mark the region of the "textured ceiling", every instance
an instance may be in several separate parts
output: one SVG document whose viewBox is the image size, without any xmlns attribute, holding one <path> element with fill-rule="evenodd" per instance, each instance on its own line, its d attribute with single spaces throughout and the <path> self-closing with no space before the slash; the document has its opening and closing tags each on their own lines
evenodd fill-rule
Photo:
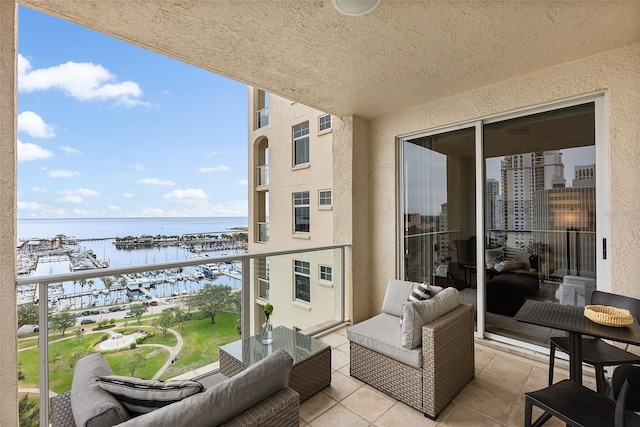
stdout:
<svg viewBox="0 0 640 427">
<path fill-rule="evenodd" d="M 383 0 L 373 12 L 365 16 L 351 17 L 338 13 L 329 0 L 20 0 L 20 4 L 50 14 L 211 71 L 337 115 L 355 114 L 367 118 L 374 118 L 543 68 L 592 55 L 640 40 L 640 2 L 551 1 L 469 1 Z"/>
</svg>

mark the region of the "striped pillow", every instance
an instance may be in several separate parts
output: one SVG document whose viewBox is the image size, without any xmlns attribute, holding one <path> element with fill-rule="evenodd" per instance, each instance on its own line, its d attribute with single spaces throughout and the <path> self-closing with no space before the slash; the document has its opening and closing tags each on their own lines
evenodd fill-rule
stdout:
<svg viewBox="0 0 640 427">
<path fill-rule="evenodd" d="M 154 380 L 148 380 L 132 377 L 113 375 L 102 376 L 97 379 L 99 386 L 113 395 L 125 408 L 131 412 L 139 414 L 147 413 L 159 408 L 173 403 L 200 392 L 204 391 L 204 387 L 199 382 L 191 380 L 170 380 L 166 381 Z"/>
<path fill-rule="evenodd" d="M 415 288 L 409 296 L 407 301 L 412 301 L 416 302 L 426 300 L 432 297 L 435 293 L 431 291 L 430 286 L 425 283 L 421 283 Z"/>
</svg>

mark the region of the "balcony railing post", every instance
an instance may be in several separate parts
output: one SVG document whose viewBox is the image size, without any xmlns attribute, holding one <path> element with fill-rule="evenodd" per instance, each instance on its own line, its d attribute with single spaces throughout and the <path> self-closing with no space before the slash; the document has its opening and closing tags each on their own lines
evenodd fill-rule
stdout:
<svg viewBox="0 0 640 427">
<path fill-rule="evenodd" d="M 38 324 L 39 330 L 38 334 L 39 352 L 39 404 L 40 426 L 45 427 L 49 425 L 49 388 L 48 365 L 48 283 L 38 283 Z"/>
<path fill-rule="evenodd" d="M 242 258 L 242 275 L 241 298 L 241 319 L 242 337 L 250 337 L 250 326 L 251 316 L 249 315 L 251 308 L 251 285 L 250 280 L 251 274 L 250 272 L 251 262 L 250 258 Z"/>
</svg>

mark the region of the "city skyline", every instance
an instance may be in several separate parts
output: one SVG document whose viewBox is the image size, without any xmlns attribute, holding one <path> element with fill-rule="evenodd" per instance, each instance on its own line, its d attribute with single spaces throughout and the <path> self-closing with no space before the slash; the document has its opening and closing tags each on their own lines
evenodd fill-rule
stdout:
<svg viewBox="0 0 640 427">
<path fill-rule="evenodd" d="M 18 175 L 18 218 L 65 218 L 247 216 L 247 87 L 243 84 L 67 22 L 19 6 L 17 171 Z"/>
</svg>

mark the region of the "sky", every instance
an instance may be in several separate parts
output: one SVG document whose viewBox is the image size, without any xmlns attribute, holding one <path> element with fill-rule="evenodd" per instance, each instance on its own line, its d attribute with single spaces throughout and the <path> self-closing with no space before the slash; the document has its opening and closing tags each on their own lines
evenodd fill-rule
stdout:
<svg viewBox="0 0 640 427">
<path fill-rule="evenodd" d="M 247 90 L 246 85 L 67 22 L 20 6 L 18 48 L 18 218 L 77 218 L 136 217 L 247 216 Z"/>
</svg>

